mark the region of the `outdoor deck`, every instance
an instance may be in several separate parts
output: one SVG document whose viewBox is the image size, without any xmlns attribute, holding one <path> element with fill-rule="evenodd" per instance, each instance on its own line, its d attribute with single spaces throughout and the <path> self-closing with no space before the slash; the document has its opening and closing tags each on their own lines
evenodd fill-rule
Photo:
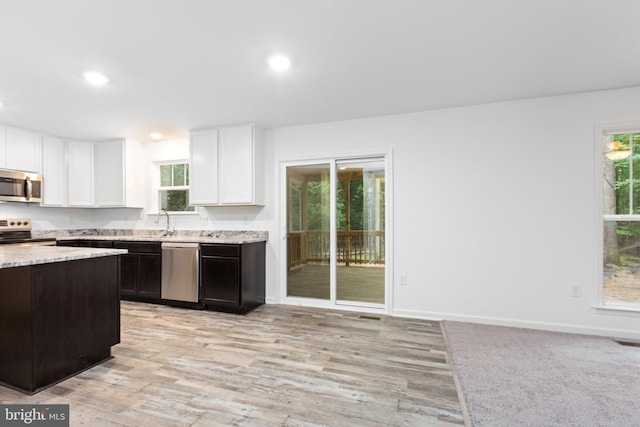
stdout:
<svg viewBox="0 0 640 427">
<path fill-rule="evenodd" d="M 384 304 L 384 266 L 373 266 L 369 267 L 354 265 L 337 267 L 337 299 L 342 300 Z M 307 264 L 290 270 L 288 274 L 288 292 L 286 296 L 325 299 L 330 299 L 329 278 L 329 264 Z"/>
</svg>

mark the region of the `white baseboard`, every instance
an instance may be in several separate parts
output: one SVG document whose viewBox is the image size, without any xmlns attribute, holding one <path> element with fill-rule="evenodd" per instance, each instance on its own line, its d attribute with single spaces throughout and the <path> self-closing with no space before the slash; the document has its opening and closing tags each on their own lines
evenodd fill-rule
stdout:
<svg viewBox="0 0 640 427">
<path fill-rule="evenodd" d="M 442 321 L 444 320 L 493 325 L 534 329 L 568 333 L 603 336 L 608 337 L 631 339 L 635 340 L 640 339 L 640 331 L 634 330 L 608 328 L 576 325 L 546 322 L 528 321 L 513 319 L 479 316 L 462 315 L 453 313 L 428 312 L 413 310 L 393 310 L 392 316 Z"/>
</svg>

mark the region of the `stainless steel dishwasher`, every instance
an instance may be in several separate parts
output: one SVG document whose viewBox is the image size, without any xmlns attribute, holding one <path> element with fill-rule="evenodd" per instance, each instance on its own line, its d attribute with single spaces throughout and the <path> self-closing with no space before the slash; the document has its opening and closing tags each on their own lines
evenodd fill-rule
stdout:
<svg viewBox="0 0 640 427">
<path fill-rule="evenodd" d="M 164 242 L 162 245 L 162 266 L 161 289 L 161 298 L 170 300 L 199 303 L 199 243 L 173 242 Z"/>
</svg>

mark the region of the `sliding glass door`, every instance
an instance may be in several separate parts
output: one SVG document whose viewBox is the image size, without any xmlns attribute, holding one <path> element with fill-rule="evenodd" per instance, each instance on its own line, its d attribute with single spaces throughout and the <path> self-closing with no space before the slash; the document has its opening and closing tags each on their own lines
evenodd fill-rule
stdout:
<svg viewBox="0 0 640 427">
<path fill-rule="evenodd" d="M 330 257 L 331 251 L 330 229 L 331 217 L 330 164 L 325 164 L 290 166 L 286 168 L 287 187 L 287 296 L 329 300 L 331 287 Z"/>
<path fill-rule="evenodd" d="M 363 161 L 345 161 L 337 163 L 336 219 L 337 223 L 337 303 L 358 303 L 385 304 L 385 167 L 383 159 Z"/>
<path fill-rule="evenodd" d="M 386 275 L 385 262 L 386 243 L 385 238 L 386 214 L 385 187 L 385 158 L 365 159 L 331 160 L 324 162 L 311 163 L 305 162 L 291 163 L 284 166 L 286 200 L 284 218 L 286 226 L 286 296 L 301 304 L 322 301 L 329 305 L 350 305 L 377 308 L 385 308 Z"/>
</svg>

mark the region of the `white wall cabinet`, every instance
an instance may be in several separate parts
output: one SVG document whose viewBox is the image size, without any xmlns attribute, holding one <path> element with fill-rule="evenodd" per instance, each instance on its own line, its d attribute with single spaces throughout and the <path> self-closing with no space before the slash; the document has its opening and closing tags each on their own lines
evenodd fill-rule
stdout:
<svg viewBox="0 0 640 427">
<path fill-rule="evenodd" d="M 0 167 L 2 168 L 6 168 L 6 127 L 2 126 L 0 126 Z"/>
<path fill-rule="evenodd" d="M 96 187 L 96 207 L 144 207 L 144 191 L 147 187 L 144 173 L 145 165 L 136 163 L 136 159 L 142 159 L 143 151 L 142 144 L 134 140 L 119 139 L 111 141 L 95 143 Z"/>
<path fill-rule="evenodd" d="M 42 206 L 95 207 L 144 207 L 147 187 L 146 165 L 136 161 L 144 158 L 144 151 L 141 143 L 134 140 L 119 139 L 110 141 L 100 142 L 66 141 L 62 139 L 39 134 L 31 131 L 0 125 L 0 168 L 21 170 L 42 173 L 44 182 Z"/>
<path fill-rule="evenodd" d="M 43 152 L 44 199 L 42 204 L 46 206 L 91 207 L 144 207 L 146 184 L 146 169 L 144 164 L 136 163 L 137 159 L 143 159 L 143 145 L 137 141 L 120 139 L 102 142 L 65 141 L 57 138 L 45 137 Z"/>
<path fill-rule="evenodd" d="M 43 140 L 42 172 L 44 181 L 43 186 L 43 196 L 42 205 L 47 206 L 65 206 L 67 202 L 67 182 L 66 143 L 64 140 L 45 136 Z"/>
<path fill-rule="evenodd" d="M 261 133 L 253 124 L 227 126 L 214 129 L 192 131 L 190 137 L 190 201 L 192 205 L 218 206 L 247 205 L 264 205 L 264 196 L 263 157 L 262 153 L 263 147 Z"/>
<path fill-rule="evenodd" d="M 73 207 L 95 207 L 95 190 L 94 186 L 95 180 L 95 161 L 94 143 L 74 141 L 67 141 L 67 164 L 68 168 L 67 181 L 67 205 Z"/>
<path fill-rule="evenodd" d="M 211 129 L 210 130 L 196 131 L 191 132 L 190 137 L 189 191 L 189 200 L 192 205 L 214 205 L 218 204 L 218 129 Z"/>
<path fill-rule="evenodd" d="M 125 192 L 125 140 L 114 141 L 95 143 L 96 169 L 96 205 L 108 207 L 117 206 L 124 206 L 126 197 Z"/>
<path fill-rule="evenodd" d="M 40 173 L 42 165 L 42 135 L 25 130 L 8 127 L 6 130 L 6 140 L 5 167 L 11 169 L 27 171 Z"/>
</svg>

